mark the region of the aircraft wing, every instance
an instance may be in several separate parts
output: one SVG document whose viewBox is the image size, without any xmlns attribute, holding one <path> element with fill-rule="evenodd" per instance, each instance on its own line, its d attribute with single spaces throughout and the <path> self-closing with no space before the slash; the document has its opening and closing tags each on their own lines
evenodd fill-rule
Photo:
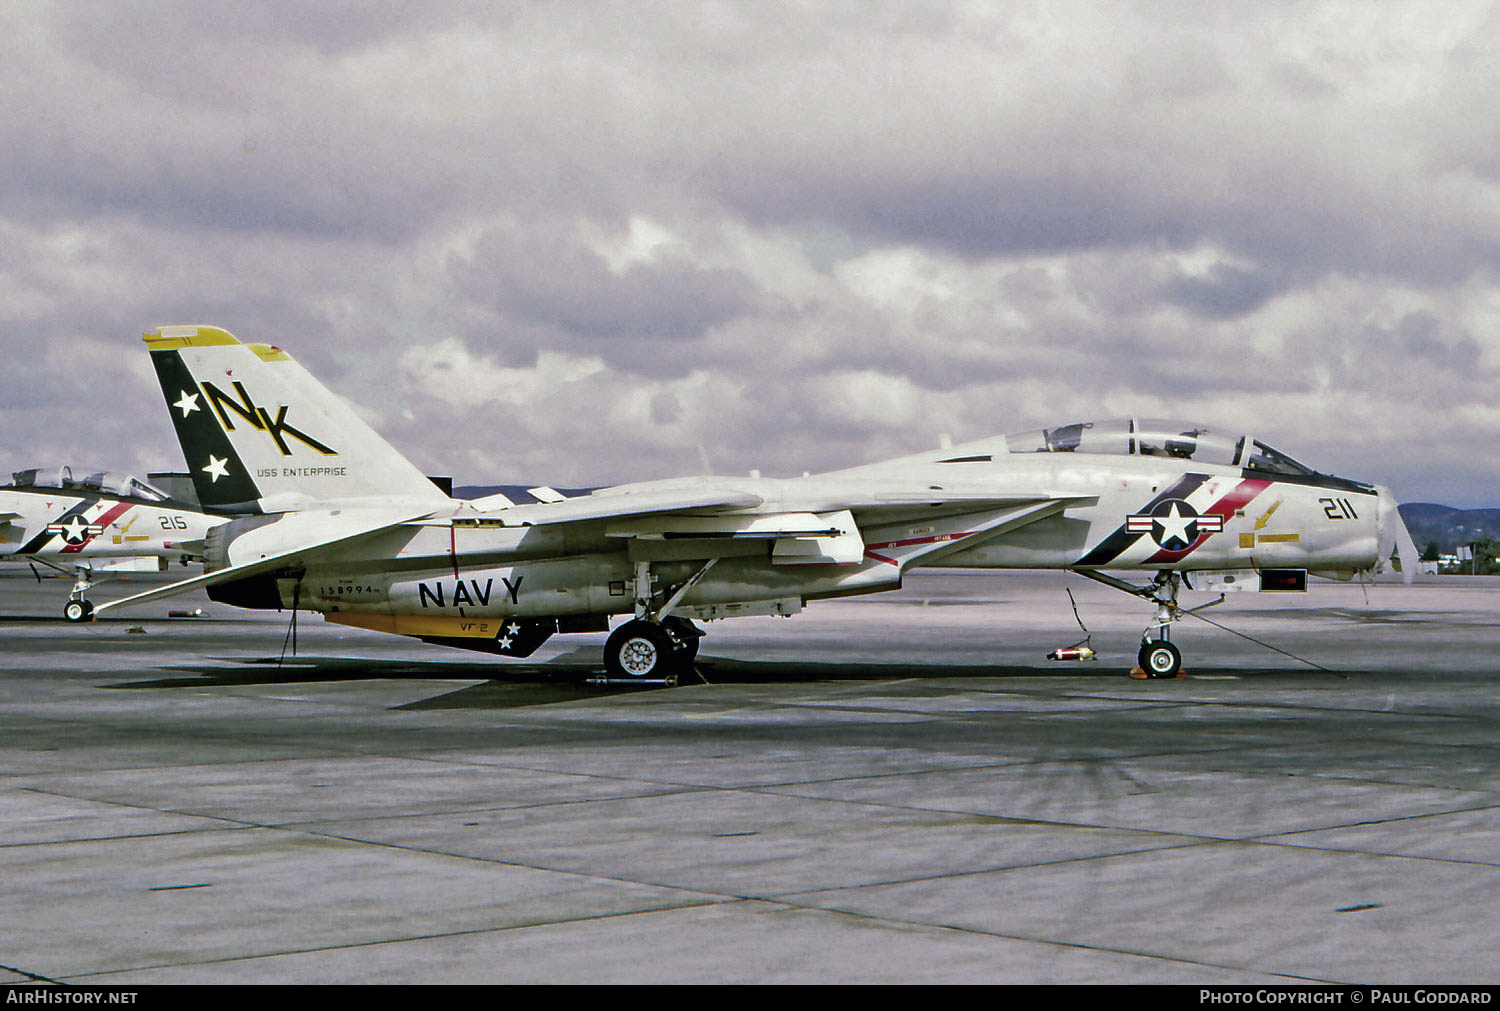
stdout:
<svg viewBox="0 0 1500 1011">
<path fill-rule="evenodd" d="M 759 495 L 738 488 L 696 489 L 678 487 L 620 491 L 606 490 L 583 496 L 533 504 L 511 506 L 503 495 L 474 500 L 468 503 L 488 521 L 507 526 L 534 526 L 592 520 L 630 520 L 645 528 L 651 524 L 645 517 L 712 510 L 742 511 L 762 506 L 765 500 Z M 792 513 L 820 513 L 849 509 L 924 507 L 936 504 L 961 506 L 975 510 L 1065 498 L 1051 491 L 1019 491 L 998 495 L 993 487 L 893 486 L 887 481 L 876 484 L 812 489 L 789 488 L 787 497 L 798 501 Z"/>
<path fill-rule="evenodd" d="M 199 588 L 240 579 L 293 565 L 313 553 L 345 544 L 429 517 L 432 513 L 424 512 L 414 515 L 407 513 L 387 513 L 382 516 L 367 517 L 364 522 L 333 537 L 308 542 L 291 549 L 262 557 L 253 561 L 231 566 L 149 591 L 99 605 L 95 610 L 95 614 L 111 609 L 163 599 Z"/>
<path fill-rule="evenodd" d="M 918 557 L 957 551 L 959 539 L 970 544 L 1076 505 L 1094 501 L 1051 491 L 1030 489 L 999 492 L 993 487 L 894 483 L 881 480 L 803 484 L 793 481 L 773 491 L 785 507 L 774 512 L 752 511 L 765 504 L 764 497 L 732 486 L 712 488 L 673 486 L 599 492 L 576 498 L 487 510 L 483 521 L 508 526 L 536 526 L 592 520 L 607 522 L 607 536 L 640 540 L 773 540 L 775 564 L 853 563 L 865 559 L 867 544 L 882 544 L 906 563 Z M 936 505 L 944 514 L 930 530 L 925 516 L 915 537 L 907 534 L 913 509 L 925 512 Z M 492 502 L 477 500 L 470 505 L 483 509 Z"/>
<path fill-rule="evenodd" d="M 1097 497 L 1040 494 L 1029 497 L 979 501 L 964 510 L 927 521 L 893 523 L 867 526 L 865 554 L 868 558 L 904 569 L 915 564 L 930 564 L 946 556 L 978 546 L 989 540 L 1041 520 L 1061 514 L 1070 507 L 1091 505 L 1097 502 Z"/>
<path fill-rule="evenodd" d="M 881 490 L 868 495 L 858 504 L 872 506 L 893 506 L 951 504 L 985 508 L 1033 502 L 1077 498 L 1048 490 L 1023 490 L 999 495 L 993 488 L 955 488 L 930 486 L 925 488 L 916 487 Z"/>
<path fill-rule="evenodd" d="M 690 542 L 667 557 L 713 556 L 716 542 L 753 540 L 772 541 L 771 562 L 779 566 L 856 564 L 871 560 L 904 568 L 919 561 L 929 562 L 1077 506 L 1097 503 L 1097 497 L 1069 495 L 1048 491 L 1018 491 L 999 495 L 993 487 L 964 489 L 923 487 L 893 488 L 884 483 L 868 488 L 828 487 L 789 499 L 785 511 L 751 513 L 748 499 L 736 508 L 683 507 L 655 512 L 619 508 L 593 515 L 607 520 L 606 535 L 643 542 Z M 623 503 L 633 496 L 618 496 Z"/>
<path fill-rule="evenodd" d="M 503 526 L 532 526 L 602 519 L 615 519 L 660 513 L 710 509 L 748 509 L 761 505 L 764 499 L 751 493 L 730 489 L 695 491 L 677 488 L 599 493 L 551 502 L 513 506 L 485 513 L 487 520 L 500 522 Z M 479 499 L 470 504 L 483 511 L 488 500 Z"/>
</svg>

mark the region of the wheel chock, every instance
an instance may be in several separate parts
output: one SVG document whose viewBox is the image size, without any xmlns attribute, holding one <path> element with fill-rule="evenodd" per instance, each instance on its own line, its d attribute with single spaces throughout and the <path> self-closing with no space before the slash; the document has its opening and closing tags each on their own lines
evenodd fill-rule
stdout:
<svg viewBox="0 0 1500 1011">
<path fill-rule="evenodd" d="M 1140 667 L 1136 666 L 1129 671 L 1129 675 L 1132 679 L 1143 680 L 1161 680 L 1161 678 L 1156 678 L 1151 675 Z M 1173 679 L 1184 679 L 1188 677 L 1188 672 L 1184 669 L 1179 671 L 1173 677 Z"/>
</svg>

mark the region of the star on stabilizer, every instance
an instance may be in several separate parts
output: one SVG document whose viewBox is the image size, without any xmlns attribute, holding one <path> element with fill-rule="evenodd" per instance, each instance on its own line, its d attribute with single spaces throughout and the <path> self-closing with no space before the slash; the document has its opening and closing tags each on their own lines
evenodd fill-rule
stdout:
<svg viewBox="0 0 1500 1011">
<path fill-rule="evenodd" d="M 201 469 L 203 472 L 208 473 L 212 478 L 214 484 L 219 478 L 228 476 L 227 465 L 227 459 L 222 459 L 211 455 L 208 465 Z"/>
<path fill-rule="evenodd" d="M 181 410 L 183 419 L 191 413 L 200 409 L 197 402 L 199 394 L 193 393 L 189 393 L 184 390 L 179 401 L 172 405 Z"/>
</svg>

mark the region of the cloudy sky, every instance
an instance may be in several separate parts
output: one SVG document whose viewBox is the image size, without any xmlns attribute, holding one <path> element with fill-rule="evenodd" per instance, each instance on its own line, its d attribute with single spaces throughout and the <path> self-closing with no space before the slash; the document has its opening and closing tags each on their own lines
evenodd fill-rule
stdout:
<svg viewBox="0 0 1500 1011">
<path fill-rule="evenodd" d="M 954 441 L 1092 417 L 1180 417 L 1253 434 L 1321 469 L 1390 484 L 1400 500 L 1500 506 L 1500 112 L 1500 9 L 1492 2 L 1006 2 L 544 2 L 15 0 L 0 18 L 0 470 L 60 462 L 137 471 L 183 467 L 139 333 L 167 323 L 209 323 L 289 350 L 422 467 L 470 483 L 596 484 L 703 472 L 790 474 L 847 466 Z"/>
</svg>

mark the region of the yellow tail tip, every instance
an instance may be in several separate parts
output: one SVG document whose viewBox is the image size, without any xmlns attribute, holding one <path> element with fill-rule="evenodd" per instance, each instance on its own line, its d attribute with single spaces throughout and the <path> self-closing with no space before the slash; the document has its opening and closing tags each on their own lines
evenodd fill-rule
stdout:
<svg viewBox="0 0 1500 1011">
<path fill-rule="evenodd" d="M 161 327 L 156 330 L 147 332 L 142 335 L 150 350 L 174 350 L 189 347 L 199 347 L 229 345 L 236 345 L 240 343 L 233 335 L 220 328 L 210 326 L 179 325 Z"/>
</svg>

